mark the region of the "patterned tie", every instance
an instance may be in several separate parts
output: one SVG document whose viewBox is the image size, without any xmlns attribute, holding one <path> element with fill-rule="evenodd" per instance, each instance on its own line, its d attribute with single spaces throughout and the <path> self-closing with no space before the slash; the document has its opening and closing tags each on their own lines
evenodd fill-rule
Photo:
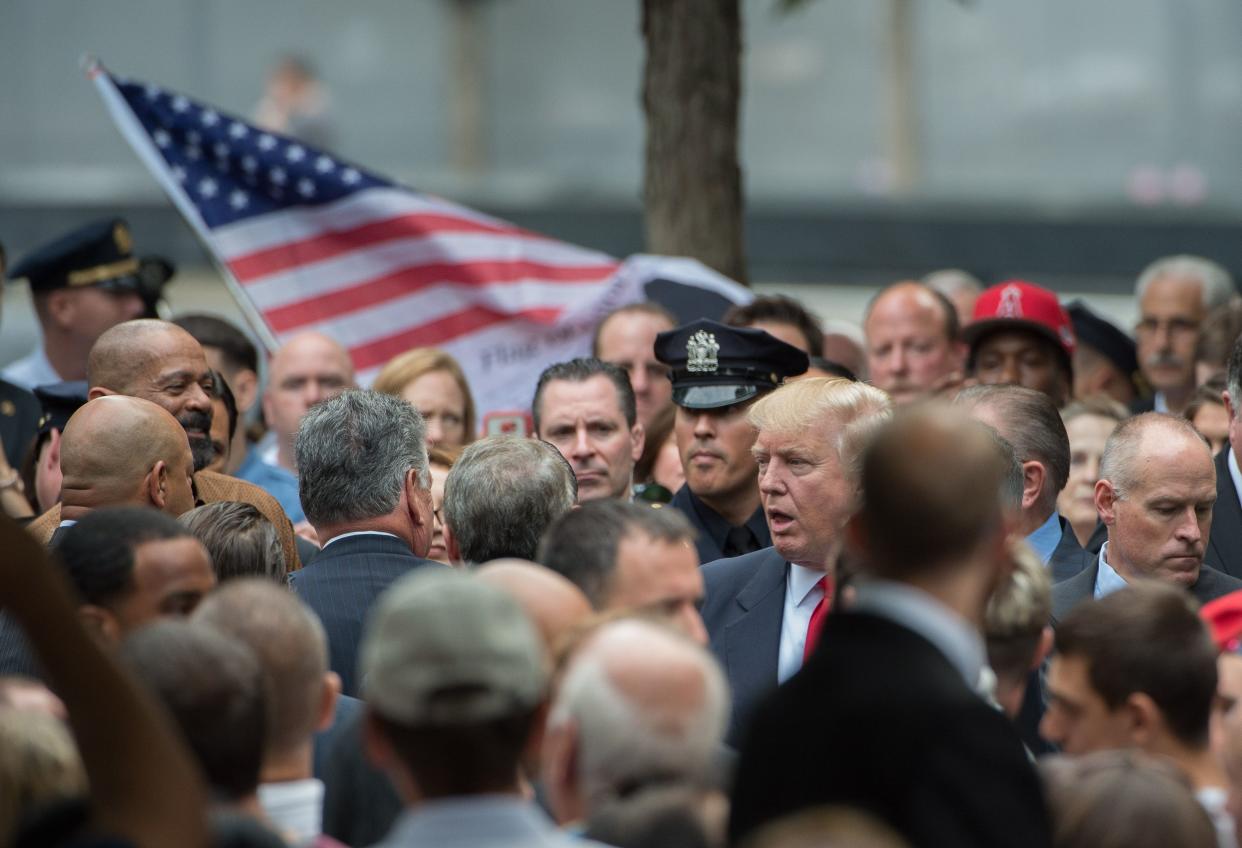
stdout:
<svg viewBox="0 0 1242 848">
<path fill-rule="evenodd" d="M 760 547 L 753 533 L 746 525 L 739 527 L 730 527 L 722 551 L 723 557 L 735 557 L 758 550 Z"/>
<path fill-rule="evenodd" d="M 823 590 L 823 594 L 812 613 L 808 626 L 804 649 L 803 662 L 805 663 L 810 656 L 818 642 L 825 622 L 831 609 L 834 591 L 834 580 L 828 576 L 824 576 L 817 583 Z"/>
</svg>

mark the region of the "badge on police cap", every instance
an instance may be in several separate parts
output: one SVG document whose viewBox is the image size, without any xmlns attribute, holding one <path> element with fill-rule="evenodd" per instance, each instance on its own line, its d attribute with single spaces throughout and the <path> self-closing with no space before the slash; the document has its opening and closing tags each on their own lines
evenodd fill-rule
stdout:
<svg viewBox="0 0 1242 848">
<path fill-rule="evenodd" d="M 113 233 L 113 238 L 118 252 L 122 254 L 128 254 L 132 252 L 133 244 L 132 237 L 127 227 L 124 222 L 118 221 L 114 224 Z"/>
<path fill-rule="evenodd" d="M 719 366 L 718 357 L 720 346 L 712 333 L 701 330 L 692 335 L 687 342 L 687 359 L 686 370 L 693 372 L 716 372 Z"/>
</svg>

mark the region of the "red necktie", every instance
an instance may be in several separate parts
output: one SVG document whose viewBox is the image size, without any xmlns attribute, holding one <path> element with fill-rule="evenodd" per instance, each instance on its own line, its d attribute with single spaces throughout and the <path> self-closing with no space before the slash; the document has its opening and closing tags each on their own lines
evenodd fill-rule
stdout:
<svg viewBox="0 0 1242 848">
<path fill-rule="evenodd" d="M 825 621 L 831 609 L 834 589 L 834 583 L 831 577 L 825 576 L 816 584 L 823 588 L 823 594 L 812 613 L 808 626 L 804 649 L 803 662 L 805 663 L 818 643 Z"/>
</svg>

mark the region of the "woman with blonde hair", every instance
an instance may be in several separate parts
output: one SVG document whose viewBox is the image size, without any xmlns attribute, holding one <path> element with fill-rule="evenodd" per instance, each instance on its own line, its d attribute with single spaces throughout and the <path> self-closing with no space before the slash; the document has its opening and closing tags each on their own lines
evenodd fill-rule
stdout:
<svg viewBox="0 0 1242 848">
<path fill-rule="evenodd" d="M 427 442 L 428 446 L 460 447 L 474 441 L 477 436 L 475 407 L 466 377 L 458 362 L 450 354 L 435 348 L 416 348 L 396 356 L 383 367 L 372 385 L 373 390 L 408 400 L 420 413 L 427 424 Z"/>
</svg>

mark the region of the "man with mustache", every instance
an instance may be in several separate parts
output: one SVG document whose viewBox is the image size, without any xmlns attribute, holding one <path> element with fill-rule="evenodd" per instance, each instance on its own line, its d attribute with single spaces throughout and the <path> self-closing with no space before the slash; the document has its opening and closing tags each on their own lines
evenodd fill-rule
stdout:
<svg viewBox="0 0 1242 848">
<path fill-rule="evenodd" d="M 626 372 L 619 366 L 593 358 L 580 358 L 548 366 L 540 375 L 532 404 L 532 415 L 536 436 L 557 448 L 573 468 L 577 481 L 579 502 L 604 498 L 631 499 L 634 463 L 641 457 L 644 446 L 644 425 L 638 421 L 635 395 Z"/>
<path fill-rule="evenodd" d="M 1152 398 L 1136 401 L 1131 408 L 1134 412 L 1154 411 L 1181 414 L 1195 390 L 1195 350 L 1202 321 L 1210 311 L 1236 295 L 1237 291 L 1231 275 L 1219 265 L 1201 257 L 1182 255 L 1157 259 L 1139 275 L 1135 293 L 1141 314 L 1136 330 L 1137 349 L 1141 373 L 1155 393 Z"/>
<path fill-rule="evenodd" d="M 213 378 L 199 343 L 182 328 L 161 320 L 140 319 L 119 324 L 103 333 L 92 348 L 88 361 L 88 399 L 118 395 L 142 398 L 164 408 L 179 422 L 187 434 L 195 470 L 194 482 L 198 498 L 205 503 L 227 500 L 251 503 L 273 523 L 280 535 L 285 556 L 292 570 L 300 564 L 289 519 L 274 498 L 258 487 L 232 477 L 205 470 L 214 453 L 211 436 Z M 60 521 L 60 508 L 57 504 L 27 527 L 46 543 Z"/>
<path fill-rule="evenodd" d="M 701 563 L 746 554 L 772 545 L 760 500 L 757 464 L 750 452 L 757 432 L 746 416 L 754 400 L 774 390 L 785 378 L 805 373 L 810 361 L 805 352 L 759 329 L 730 327 L 705 318 L 657 335 L 655 350 L 657 359 L 670 367 L 676 416 L 673 430 L 687 483 L 675 494 L 670 506 L 679 508 L 699 533 L 696 545 Z"/>
<path fill-rule="evenodd" d="M 1154 579 L 1185 588 L 1201 603 L 1242 588 L 1242 582 L 1203 564 L 1217 493 L 1215 467 L 1207 444 L 1186 420 L 1161 413 L 1145 413 L 1120 424 L 1106 443 L 1095 493 L 1097 510 L 1108 531 L 1108 540 L 1093 563 L 1077 575 L 1053 587 L 1053 625 L 1080 602 L 1109 595 L 1136 580 Z"/>
</svg>

